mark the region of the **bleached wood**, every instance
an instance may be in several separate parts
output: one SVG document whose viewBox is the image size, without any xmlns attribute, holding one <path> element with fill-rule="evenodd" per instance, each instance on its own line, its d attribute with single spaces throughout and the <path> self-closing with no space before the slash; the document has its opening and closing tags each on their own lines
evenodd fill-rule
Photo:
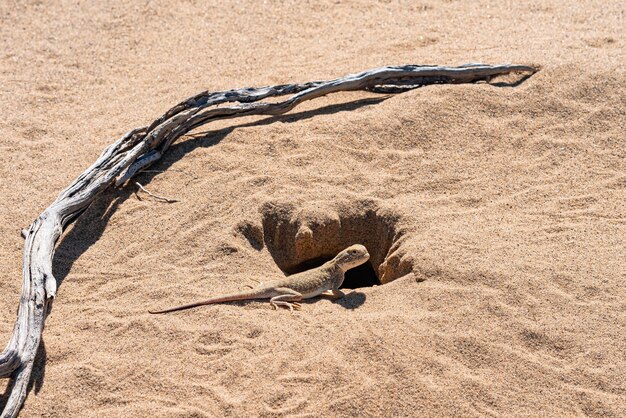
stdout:
<svg viewBox="0 0 626 418">
<path fill-rule="evenodd" d="M 332 80 L 252 88 L 246 88 L 217 92 L 202 92 L 176 105 L 148 126 L 134 129 L 106 148 L 97 160 L 63 191 L 23 233 L 25 240 L 21 297 L 13 333 L 5 349 L 0 355 L 0 377 L 11 377 L 8 394 L 1 418 L 15 417 L 24 403 L 36 353 L 40 342 L 47 310 L 56 293 L 56 281 L 51 271 L 55 246 L 65 228 L 79 217 L 102 191 L 113 185 L 122 186 L 137 173 L 160 159 L 173 142 L 185 134 L 213 120 L 253 115 L 278 115 L 287 112 L 304 101 L 339 91 L 366 90 L 377 92 L 395 93 L 430 84 L 488 81 L 493 77 L 516 72 L 535 73 L 537 68 L 521 65 L 496 65 L 469 64 L 464 66 L 452 67 L 410 65 L 378 68 Z M 291 95 L 283 101 L 267 103 L 264 98 Z"/>
</svg>

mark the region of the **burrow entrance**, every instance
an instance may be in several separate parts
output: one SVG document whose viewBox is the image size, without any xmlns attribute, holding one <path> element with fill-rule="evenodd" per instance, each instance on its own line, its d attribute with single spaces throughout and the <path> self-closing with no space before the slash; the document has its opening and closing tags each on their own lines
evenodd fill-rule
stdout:
<svg viewBox="0 0 626 418">
<path fill-rule="evenodd" d="M 361 265 L 349 270 L 345 273 L 345 277 L 342 288 L 352 289 L 362 287 L 370 287 L 381 284 L 380 280 L 370 260 Z M 319 257 L 305 261 L 284 272 L 290 275 L 311 269 L 320 266 L 334 257 L 332 256 L 328 256 L 324 257 Z"/>
<path fill-rule="evenodd" d="M 365 245 L 371 256 L 368 262 L 347 272 L 343 287 L 352 289 L 387 283 L 410 272 L 413 266 L 401 249 L 402 233 L 398 228 L 399 217 L 391 210 L 380 207 L 376 202 L 367 200 L 340 204 L 326 204 L 321 203 L 303 208 L 287 203 L 268 203 L 262 206 L 262 231 L 256 231 L 256 237 L 251 237 L 249 228 L 239 229 L 252 245 L 259 249 L 265 246 L 280 269 L 288 275 L 300 272 L 318 266 L 331 259 L 340 251 L 353 244 Z"/>
</svg>

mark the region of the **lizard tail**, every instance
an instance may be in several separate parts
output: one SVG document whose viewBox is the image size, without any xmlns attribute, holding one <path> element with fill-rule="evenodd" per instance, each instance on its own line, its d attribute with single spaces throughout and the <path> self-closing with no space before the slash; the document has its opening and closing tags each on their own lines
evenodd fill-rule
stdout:
<svg viewBox="0 0 626 418">
<path fill-rule="evenodd" d="M 160 314 L 184 310 L 206 305 L 225 302 L 244 300 L 261 299 L 271 297 L 269 293 L 263 290 L 256 289 L 248 291 L 239 292 L 211 298 L 206 300 L 161 310 L 149 310 L 149 314 Z"/>
</svg>

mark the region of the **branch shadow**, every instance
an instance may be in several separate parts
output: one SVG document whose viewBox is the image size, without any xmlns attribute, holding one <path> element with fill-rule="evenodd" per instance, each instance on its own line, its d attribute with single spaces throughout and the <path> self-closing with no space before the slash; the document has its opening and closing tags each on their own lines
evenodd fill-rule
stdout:
<svg viewBox="0 0 626 418">
<path fill-rule="evenodd" d="M 506 88 L 511 88 L 519 86 L 536 73 L 529 73 L 523 75 L 514 81 L 491 81 L 487 84 L 489 84 L 495 87 Z"/>
<path fill-rule="evenodd" d="M 33 370 L 28 386 L 27 393 L 34 389 L 34 393 L 37 394 L 39 393 L 43 386 L 45 378 L 45 364 L 47 358 L 45 344 L 42 336 L 34 361 Z"/>
</svg>

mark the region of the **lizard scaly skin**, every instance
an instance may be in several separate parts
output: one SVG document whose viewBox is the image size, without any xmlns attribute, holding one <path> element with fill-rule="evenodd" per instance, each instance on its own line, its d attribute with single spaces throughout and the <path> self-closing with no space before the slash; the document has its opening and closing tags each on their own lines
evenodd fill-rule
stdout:
<svg viewBox="0 0 626 418">
<path fill-rule="evenodd" d="M 148 311 L 153 314 L 159 314 L 188 309 L 204 305 L 233 301 L 259 299 L 270 299 L 270 303 L 275 309 L 279 306 L 287 307 L 291 311 L 301 309 L 300 300 L 307 299 L 323 294 L 329 295 L 337 299 L 345 295 L 338 289 L 343 283 L 346 271 L 366 262 L 370 256 L 367 250 L 363 245 L 355 244 L 338 253 L 336 257 L 321 266 L 277 280 L 268 281 L 251 290 L 228 294 L 211 298 L 206 300 L 163 310 Z"/>
</svg>

